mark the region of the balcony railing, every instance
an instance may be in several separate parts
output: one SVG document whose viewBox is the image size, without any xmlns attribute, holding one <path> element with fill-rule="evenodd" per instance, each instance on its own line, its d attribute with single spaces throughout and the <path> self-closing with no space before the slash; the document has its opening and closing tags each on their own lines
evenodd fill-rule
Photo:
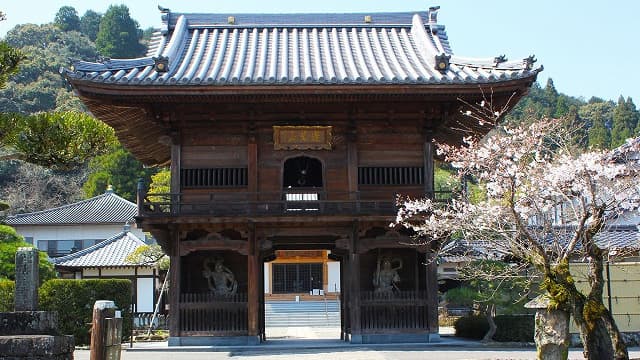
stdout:
<svg viewBox="0 0 640 360">
<path fill-rule="evenodd" d="M 311 189 L 297 190 L 274 193 L 218 192 L 204 195 L 188 193 L 154 194 L 138 194 L 138 200 L 139 214 L 143 217 L 178 216 L 215 216 L 219 217 L 262 216 L 298 216 L 321 215 L 394 215 L 397 211 L 397 195 L 389 192 L 381 193 L 370 192 L 340 193 L 317 191 Z M 451 191 L 437 191 L 433 193 L 433 198 L 439 201 L 447 201 L 451 199 Z"/>
</svg>

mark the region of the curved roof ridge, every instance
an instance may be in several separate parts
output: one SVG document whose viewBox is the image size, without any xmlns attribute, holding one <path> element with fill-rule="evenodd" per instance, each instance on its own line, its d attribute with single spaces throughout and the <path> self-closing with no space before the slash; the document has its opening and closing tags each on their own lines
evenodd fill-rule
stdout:
<svg viewBox="0 0 640 360">
<path fill-rule="evenodd" d="M 70 223 L 69 219 L 59 219 L 48 219 L 47 215 L 58 213 L 62 213 L 94 203 L 100 204 L 103 201 L 109 201 L 102 207 L 106 207 L 105 211 L 110 207 L 114 210 L 120 210 L 117 215 L 127 215 L 122 212 L 128 210 L 137 214 L 137 205 L 123 198 L 112 192 L 106 192 L 97 196 L 61 206 L 34 212 L 11 215 L 7 217 L 6 222 L 10 225 L 35 224 L 53 224 Z M 117 217 L 110 220 L 114 223 L 122 223 L 133 220 L 127 216 L 127 219 Z M 31 222 L 24 222 L 30 218 L 40 219 L 39 221 Z M 74 215 L 83 215 L 87 216 L 92 214 L 86 213 L 80 214 L 66 214 L 67 216 Z M 91 223 L 103 221 L 93 220 L 95 221 L 83 221 Z"/>
<path fill-rule="evenodd" d="M 136 247 L 142 246 L 146 244 L 131 232 L 127 230 L 121 232 L 94 245 L 79 251 L 61 257 L 55 258 L 50 259 L 51 262 L 57 265 L 74 260 L 75 260 L 104 248 L 109 245 L 122 240 L 126 239 L 131 240 Z M 112 254 L 115 255 L 122 255 L 120 254 Z M 132 267 L 136 264 L 131 264 Z"/>
</svg>

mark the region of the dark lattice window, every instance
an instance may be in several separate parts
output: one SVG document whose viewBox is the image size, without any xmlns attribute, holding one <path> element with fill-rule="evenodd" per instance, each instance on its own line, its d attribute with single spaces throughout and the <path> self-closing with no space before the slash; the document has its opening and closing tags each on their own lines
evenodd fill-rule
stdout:
<svg viewBox="0 0 640 360">
<path fill-rule="evenodd" d="M 307 293 L 314 289 L 322 289 L 323 273 L 323 263 L 299 263 L 295 264 L 272 264 L 273 293 Z"/>
<path fill-rule="evenodd" d="M 358 167 L 358 185 L 419 185 L 423 184 L 424 178 L 424 171 L 423 167 Z"/>
<path fill-rule="evenodd" d="M 193 169 L 181 169 L 181 183 L 183 188 L 201 188 L 224 187 L 246 187 L 248 181 L 247 168 L 197 168 Z"/>
</svg>

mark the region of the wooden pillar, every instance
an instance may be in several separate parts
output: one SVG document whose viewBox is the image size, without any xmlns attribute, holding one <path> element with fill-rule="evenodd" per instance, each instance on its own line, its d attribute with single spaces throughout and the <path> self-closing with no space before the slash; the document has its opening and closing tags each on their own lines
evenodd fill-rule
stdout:
<svg viewBox="0 0 640 360">
<path fill-rule="evenodd" d="M 258 249 L 255 231 L 255 226 L 251 224 L 249 232 L 249 246 L 247 258 L 248 266 L 248 291 L 247 295 L 248 331 L 248 335 L 258 337 L 260 336 L 260 323 L 259 319 L 260 311 L 260 300 L 259 296 L 260 280 L 259 278 L 261 273 L 259 268 L 260 264 L 260 260 L 258 254 Z"/>
<path fill-rule="evenodd" d="M 358 231 L 358 221 L 354 221 L 351 239 L 351 248 L 349 252 L 349 294 L 351 338 L 351 343 L 362 343 L 361 320 L 360 291 L 360 255 L 357 251 Z"/>
<path fill-rule="evenodd" d="M 353 120 L 351 118 L 349 125 L 347 136 L 347 165 L 348 183 L 349 199 L 354 200 L 358 200 L 358 162 L 357 139 L 357 133 L 356 126 Z"/>
<path fill-rule="evenodd" d="M 425 254 L 426 268 L 426 274 L 425 278 L 426 280 L 427 314 L 427 327 L 430 334 L 439 334 L 438 313 L 438 293 L 437 270 L 437 263 L 435 260 L 433 252 L 430 250 Z"/>
<path fill-rule="evenodd" d="M 177 337 L 181 336 L 180 317 L 180 300 L 181 286 L 180 282 L 181 266 L 181 258 L 179 248 L 179 236 L 178 231 L 174 229 L 170 234 L 171 247 L 170 260 L 170 274 L 169 272 L 171 286 L 169 288 L 169 308 L 170 318 L 169 327 L 170 337 Z"/>
<path fill-rule="evenodd" d="M 248 183 L 247 181 L 248 190 L 251 194 L 253 200 L 258 200 L 258 148 L 255 130 L 253 124 L 249 130 L 248 138 L 247 153 L 247 159 Z"/>
<path fill-rule="evenodd" d="M 171 162 L 170 169 L 171 177 L 170 181 L 171 205 L 171 212 L 175 214 L 179 213 L 179 208 L 181 188 L 181 143 L 179 133 L 174 132 L 171 137 Z"/>
<path fill-rule="evenodd" d="M 341 306 L 341 330 L 342 328 L 341 340 L 348 341 L 349 337 L 350 329 L 350 314 L 349 310 L 350 292 L 349 285 L 346 280 L 348 278 L 346 274 L 350 274 L 349 267 L 349 263 L 348 259 L 343 256 L 340 263 L 340 277 L 341 291 L 340 295 L 341 301 L 340 308 Z"/>
<path fill-rule="evenodd" d="M 99 300 L 95 302 L 93 309 L 91 333 L 90 346 L 90 360 L 106 360 L 111 358 L 108 349 L 112 344 L 108 343 L 107 339 L 109 335 L 107 327 L 107 318 L 114 318 L 116 306 L 114 302 L 110 300 Z M 119 360 L 119 349 L 117 349 L 117 355 Z"/>
<path fill-rule="evenodd" d="M 425 134 L 424 151 L 423 150 L 424 162 L 424 189 L 425 195 L 429 198 L 434 198 L 434 149 L 435 147 L 431 138 L 431 132 L 426 130 Z"/>
</svg>

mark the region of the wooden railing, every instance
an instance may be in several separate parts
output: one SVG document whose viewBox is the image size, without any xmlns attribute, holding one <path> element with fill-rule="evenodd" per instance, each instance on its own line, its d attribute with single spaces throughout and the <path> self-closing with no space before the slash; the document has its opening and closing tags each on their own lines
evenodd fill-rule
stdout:
<svg viewBox="0 0 640 360">
<path fill-rule="evenodd" d="M 427 329 L 427 295 L 425 291 L 403 291 L 398 293 L 388 294 L 370 292 L 361 292 L 361 329 L 363 333 L 372 333 L 393 331 L 396 332 L 409 332 L 421 329 Z"/>
<path fill-rule="evenodd" d="M 248 322 L 247 313 L 247 293 L 224 296 L 219 296 L 212 293 L 182 293 L 179 298 L 180 324 L 180 331 L 183 336 L 213 336 L 217 335 L 234 336 L 246 335 Z"/>
<path fill-rule="evenodd" d="M 297 190 L 275 193 L 217 192 L 195 198 L 191 195 L 187 196 L 180 193 L 147 195 L 139 193 L 138 198 L 139 214 L 144 217 L 165 216 L 201 215 L 214 216 L 287 216 L 330 215 L 394 215 L 397 211 L 396 196 L 391 192 L 379 193 L 366 192 L 346 193 L 330 193 L 321 191 L 305 190 Z M 433 198 L 439 201 L 447 201 L 451 199 L 451 191 L 437 191 L 432 194 Z"/>
</svg>

